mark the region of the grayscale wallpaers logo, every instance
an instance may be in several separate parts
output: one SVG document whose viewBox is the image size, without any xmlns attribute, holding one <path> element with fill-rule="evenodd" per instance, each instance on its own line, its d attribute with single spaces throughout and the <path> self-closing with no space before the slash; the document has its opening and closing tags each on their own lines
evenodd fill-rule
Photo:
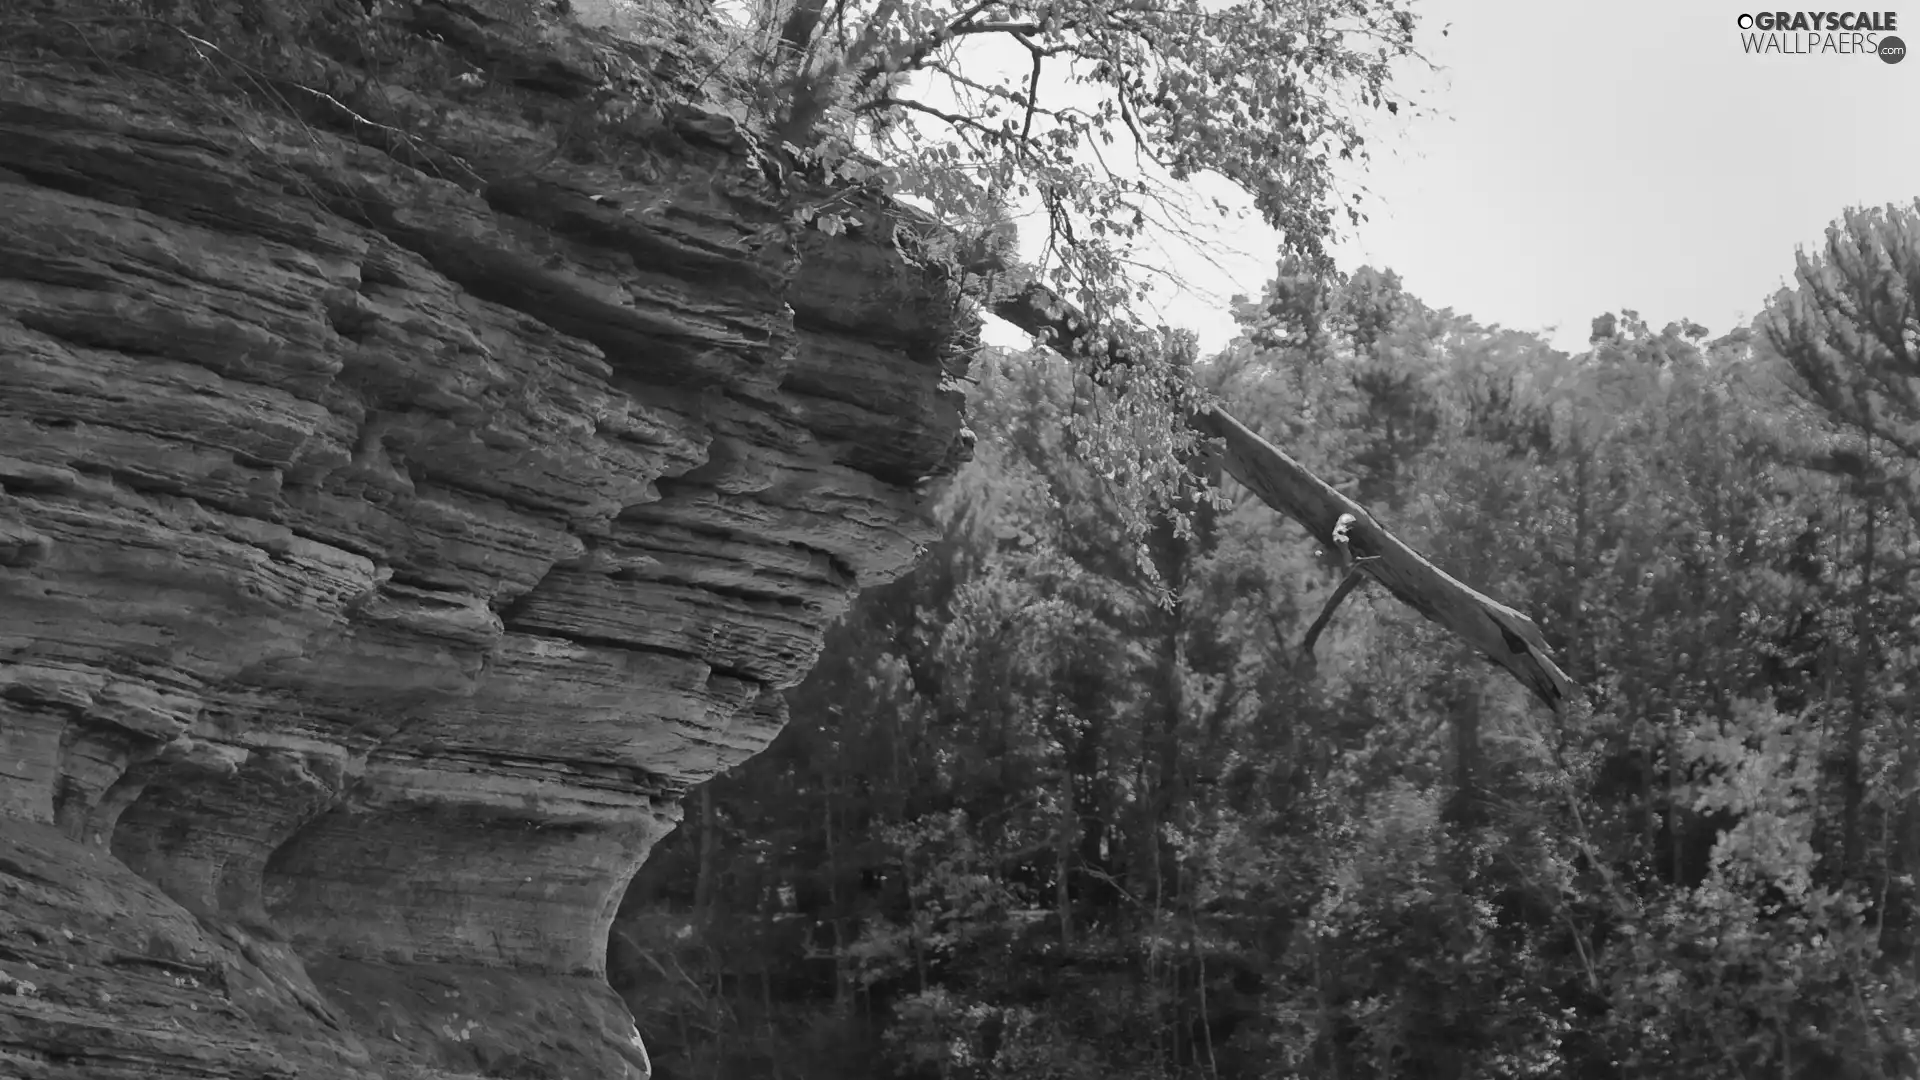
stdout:
<svg viewBox="0 0 1920 1080">
<path fill-rule="evenodd" d="M 1898 64 L 1906 55 L 1904 40 L 1895 35 L 1899 23 L 1896 11 L 1810 12 L 1771 11 L 1739 14 L 1736 21 L 1744 53 L 1770 55 L 1871 55 L 1888 64 Z"/>
</svg>

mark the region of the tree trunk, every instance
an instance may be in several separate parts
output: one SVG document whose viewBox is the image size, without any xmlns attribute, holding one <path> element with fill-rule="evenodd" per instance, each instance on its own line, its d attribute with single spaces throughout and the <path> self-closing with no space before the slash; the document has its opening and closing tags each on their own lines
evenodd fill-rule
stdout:
<svg viewBox="0 0 1920 1080">
<path fill-rule="evenodd" d="M 694 896 L 695 918 L 704 925 L 710 918 L 717 849 L 714 822 L 714 809 L 710 781 L 700 786 L 698 862 Z"/>
<path fill-rule="evenodd" d="M 1452 824 L 1462 829 L 1472 829 L 1480 824 L 1479 774 L 1480 724 L 1481 705 L 1471 686 L 1455 674 L 1446 675 L 1445 704 L 1452 733 L 1455 773 L 1454 791 L 1446 816 Z M 1460 878 L 1463 886 L 1469 876 L 1462 867 Z"/>
<path fill-rule="evenodd" d="M 1588 582 L 1595 578 L 1587 556 L 1591 546 L 1590 499 L 1591 463 L 1588 452 L 1576 426 L 1572 448 L 1575 461 L 1575 519 L 1573 563 L 1574 571 L 1571 639 L 1569 645 L 1575 654 L 1570 663 L 1576 673 L 1591 678 L 1595 675 L 1589 658 L 1593 653 L 1595 635 L 1586 598 Z"/>
<path fill-rule="evenodd" d="M 1148 539 L 1161 586 L 1171 593 L 1171 606 L 1152 613 L 1158 632 L 1156 676 L 1151 692 L 1154 702 L 1142 724 L 1143 739 L 1152 749 L 1154 767 L 1148 797 L 1148 842 L 1153 845 L 1153 875 L 1149 885 L 1156 912 L 1169 901 L 1165 871 L 1175 857 L 1164 831 L 1180 798 L 1180 760 L 1182 719 L 1186 710 L 1183 692 L 1182 617 L 1185 609 L 1182 601 L 1188 557 L 1187 542 L 1177 534 L 1171 519 L 1163 516 L 1155 525 Z"/>
<path fill-rule="evenodd" d="M 1072 771 L 1063 765 L 1060 781 L 1060 814 L 1055 877 L 1055 902 L 1063 950 L 1070 949 L 1073 943 L 1073 919 L 1070 871 L 1073 864 L 1078 822 L 1078 814 L 1074 792 Z"/>
<path fill-rule="evenodd" d="M 1863 761 L 1866 734 L 1872 712 L 1870 680 L 1875 658 L 1875 630 L 1872 609 L 1877 540 L 1877 517 L 1872 495 L 1862 499 L 1865 512 L 1861 582 L 1854 610 L 1855 652 L 1851 682 L 1852 711 L 1843 738 L 1842 868 L 1845 875 L 1850 879 L 1861 871 L 1864 855 L 1864 838 L 1861 818 L 1865 792 Z"/>
</svg>

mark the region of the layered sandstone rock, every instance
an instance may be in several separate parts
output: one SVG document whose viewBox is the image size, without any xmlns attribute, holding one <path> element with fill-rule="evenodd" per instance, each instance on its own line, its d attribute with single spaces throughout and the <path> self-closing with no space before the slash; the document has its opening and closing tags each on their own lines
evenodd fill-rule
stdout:
<svg viewBox="0 0 1920 1080">
<path fill-rule="evenodd" d="M 386 12 L 449 77 L 445 94 L 385 86 L 421 123 L 402 130 L 337 95 L 280 114 L 128 65 L 87 65 L 64 47 L 14 58 L 0 84 L 0 1075 L 33 1078 L 314 1077 L 640 1077 L 646 1057 L 627 1014 L 601 978 L 605 933 L 627 879 L 678 816 L 680 792 L 762 748 L 783 722 L 780 693 L 808 670 L 825 628 L 858 589 L 903 571 L 929 534 L 924 479 L 951 472 L 967 451 L 957 395 L 944 385 L 971 336 L 952 291 L 877 199 L 840 192 L 858 227 L 834 238 L 789 225 L 792 207 L 821 193 L 772 165 L 730 121 L 660 91 L 659 62 L 557 21 L 497 18 L 472 5 L 419 4 Z M 564 116 L 593 116 L 592 150 L 568 149 Z"/>
</svg>

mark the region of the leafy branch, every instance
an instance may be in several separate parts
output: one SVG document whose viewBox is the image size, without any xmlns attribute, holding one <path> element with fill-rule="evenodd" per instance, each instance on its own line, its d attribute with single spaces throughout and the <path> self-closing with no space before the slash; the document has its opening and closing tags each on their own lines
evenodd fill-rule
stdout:
<svg viewBox="0 0 1920 1080">
<path fill-rule="evenodd" d="M 1248 0 L 1222 7 L 1197 0 L 971 0 L 961 3 L 896 0 L 801 0 L 786 11 L 772 55 L 781 137 L 803 146 L 836 136 L 899 168 L 899 193 L 924 200 L 949 221 L 972 219 L 994 206 L 1036 206 L 1046 222 L 1038 271 L 1097 319 L 1130 308 L 1156 268 L 1130 253 L 1148 230 L 1166 231 L 1185 219 L 1186 182 L 1203 173 L 1221 176 L 1245 192 L 1262 220 L 1282 233 L 1289 249 L 1322 259 L 1341 210 L 1358 223 L 1358 197 L 1340 197 L 1333 170 L 1365 154 L 1355 108 L 1401 108 L 1387 88 L 1393 62 L 1411 56 L 1414 21 L 1401 0 L 1317 1 L 1285 8 Z M 1128 166 L 1109 156 L 1114 148 L 1132 157 Z"/>
</svg>

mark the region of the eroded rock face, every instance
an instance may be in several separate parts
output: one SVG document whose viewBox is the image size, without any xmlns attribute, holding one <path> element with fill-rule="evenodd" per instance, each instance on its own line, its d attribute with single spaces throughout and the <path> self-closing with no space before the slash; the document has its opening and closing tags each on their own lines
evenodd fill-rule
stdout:
<svg viewBox="0 0 1920 1080">
<path fill-rule="evenodd" d="M 923 479 L 951 472 L 967 452 L 957 395 L 943 385 L 971 335 L 939 275 L 900 253 L 886 208 L 856 197 L 862 227 L 832 239 L 787 225 L 799 181 L 768 169 L 721 118 L 654 106 L 641 170 L 593 159 L 497 168 L 543 138 L 541 101 L 590 99 L 612 79 L 590 34 L 492 23 L 473 8 L 421 4 L 410 17 L 430 42 L 498 83 L 491 98 L 436 105 L 432 146 L 473 166 L 471 177 L 435 175 L 416 146 L 215 101 L 132 71 L 91 71 L 60 55 L 15 64 L 0 84 L 0 1076 L 33 1077 L 643 1077 L 647 1064 L 629 1016 L 602 979 L 605 934 L 627 880 L 679 815 L 680 792 L 762 748 L 784 722 L 780 693 L 807 672 L 829 623 L 858 589 L 902 572 L 930 533 Z"/>
</svg>

